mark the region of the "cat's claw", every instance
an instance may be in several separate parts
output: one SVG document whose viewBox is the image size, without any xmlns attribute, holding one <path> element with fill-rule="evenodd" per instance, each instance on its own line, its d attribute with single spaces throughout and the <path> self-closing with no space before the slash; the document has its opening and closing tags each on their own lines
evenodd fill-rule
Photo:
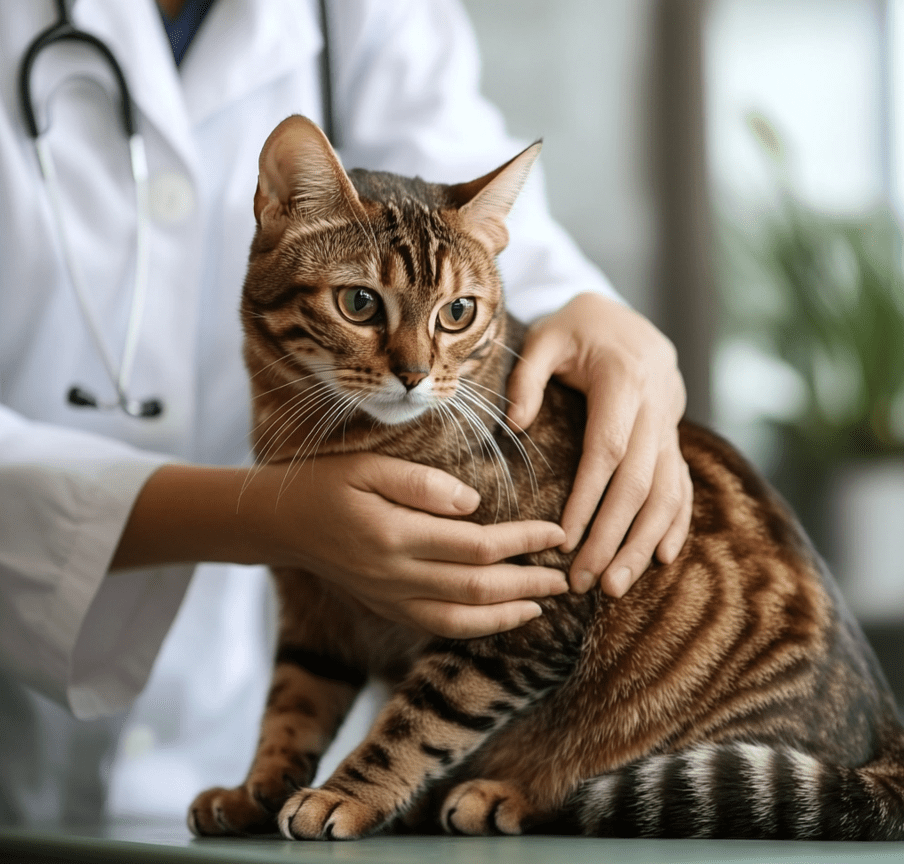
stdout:
<svg viewBox="0 0 904 864">
<path fill-rule="evenodd" d="M 479 779 L 460 784 L 451 791 L 444 802 L 441 813 L 441 823 L 446 833 L 482 836 L 489 835 L 517 835 L 522 833 L 524 822 L 530 811 L 528 802 L 517 788 L 506 782 Z"/>
<path fill-rule="evenodd" d="M 364 802 L 328 789 L 299 789 L 283 806 L 278 819 L 281 834 L 290 839 L 308 839 L 345 840 L 358 839 L 374 832 L 385 820 L 385 816 Z"/>
</svg>

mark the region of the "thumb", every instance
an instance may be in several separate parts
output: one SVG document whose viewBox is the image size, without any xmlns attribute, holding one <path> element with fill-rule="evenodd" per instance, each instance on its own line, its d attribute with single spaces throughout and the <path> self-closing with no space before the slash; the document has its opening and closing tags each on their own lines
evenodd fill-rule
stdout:
<svg viewBox="0 0 904 864">
<path fill-rule="evenodd" d="M 459 516 L 473 512 L 479 504 L 480 496 L 474 489 L 442 470 L 392 457 L 376 455 L 362 466 L 361 487 L 399 505 L 443 516 Z"/>
<path fill-rule="evenodd" d="M 528 428 L 534 421 L 541 407 L 546 386 L 563 356 L 560 335 L 554 331 L 542 330 L 533 332 L 529 331 L 519 358 L 509 377 L 507 388 L 507 397 L 510 403 L 507 412 L 510 425 L 516 430 Z"/>
</svg>

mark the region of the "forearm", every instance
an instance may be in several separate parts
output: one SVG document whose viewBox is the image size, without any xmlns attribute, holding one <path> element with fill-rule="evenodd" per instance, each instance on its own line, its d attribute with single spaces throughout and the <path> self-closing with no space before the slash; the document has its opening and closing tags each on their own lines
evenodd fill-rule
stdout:
<svg viewBox="0 0 904 864">
<path fill-rule="evenodd" d="M 260 485 L 257 478 L 251 482 L 246 501 L 242 490 L 248 483 L 251 469 L 245 468 L 169 464 L 161 467 L 150 477 L 138 496 L 122 534 L 111 564 L 111 570 L 206 561 L 252 564 L 265 561 L 254 517 Z"/>
</svg>

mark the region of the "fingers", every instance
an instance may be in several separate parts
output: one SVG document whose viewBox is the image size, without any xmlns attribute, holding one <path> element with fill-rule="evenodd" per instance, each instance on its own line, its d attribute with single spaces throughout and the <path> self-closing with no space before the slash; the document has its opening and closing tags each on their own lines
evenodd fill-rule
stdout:
<svg viewBox="0 0 904 864">
<path fill-rule="evenodd" d="M 638 521 L 645 501 L 649 498 L 656 464 L 655 439 L 640 435 L 632 438 L 632 445 L 615 471 L 586 541 L 572 564 L 572 589 L 582 594 L 595 584 L 602 572 L 609 567 L 633 523 Z M 653 544 L 659 541 L 671 522 L 672 515 Z M 631 550 L 638 553 L 643 547 L 635 542 Z M 630 562 L 636 568 L 641 562 L 632 558 Z M 623 567 L 629 563 L 624 557 L 621 563 Z M 649 564 L 649 557 L 639 573 Z M 620 573 L 622 579 L 629 578 Z M 649 552 L 652 556 L 652 545 Z"/>
<path fill-rule="evenodd" d="M 655 430 L 647 420 L 638 416 L 640 401 L 639 390 L 623 375 L 605 375 L 599 384 L 599 389 L 588 395 L 588 415 L 582 454 L 575 482 L 563 513 L 562 524 L 567 536 L 562 550 L 570 552 L 577 546 L 591 520 L 616 469 L 621 465 L 621 483 L 632 476 L 631 464 L 625 472 L 623 463 L 628 457 L 629 447 L 645 446 L 646 453 L 634 452 L 634 460 L 642 464 L 646 457 L 651 467 L 655 459 Z M 610 550 L 610 558 L 623 538 L 637 509 L 620 520 L 622 533 L 611 522 L 607 527 L 608 543 L 598 536 L 596 542 Z M 645 495 L 647 489 L 638 489 L 636 493 Z M 636 501 L 639 509 L 643 499 Z"/>
<path fill-rule="evenodd" d="M 514 556 L 538 552 L 561 545 L 565 538 L 564 530 L 554 523 L 538 521 L 509 522 L 492 525 L 479 525 L 469 522 L 456 521 L 440 526 L 434 524 L 430 526 L 433 530 L 424 530 L 411 547 L 411 555 L 423 560 L 452 562 L 475 565 L 489 565 Z"/>
<path fill-rule="evenodd" d="M 527 599 L 558 595 L 568 591 L 568 583 L 562 571 L 549 568 L 504 564 L 464 568 L 453 565 L 438 565 L 429 571 L 429 579 L 417 595 L 419 599 L 434 600 L 471 606 L 496 604 Z"/>
<path fill-rule="evenodd" d="M 679 554 L 689 529 L 692 501 L 692 484 L 676 442 L 674 447 L 664 449 L 659 455 L 651 482 L 641 506 L 636 508 L 636 499 L 630 490 L 620 499 L 619 477 L 615 478 L 591 534 L 572 565 L 572 588 L 577 591 L 584 591 L 595 583 L 598 574 L 602 573 L 600 584 L 603 591 L 614 597 L 622 597 L 649 565 L 656 550 L 663 546 L 662 562 L 669 563 Z M 614 551 L 613 538 L 627 523 L 630 527 L 623 545 Z M 596 528 L 611 518 L 614 527 Z M 618 473 L 628 466 L 628 458 Z"/>
<path fill-rule="evenodd" d="M 443 516 L 458 516 L 473 512 L 479 504 L 480 496 L 475 490 L 445 472 L 435 468 L 391 457 L 369 454 L 370 458 L 361 458 L 358 464 L 359 488 L 374 493 L 403 506 Z"/>
<path fill-rule="evenodd" d="M 693 485 L 687 465 L 683 465 L 683 470 L 681 471 L 683 492 L 680 508 L 668 531 L 656 548 L 656 556 L 663 564 L 670 564 L 677 558 L 683 547 L 689 533 L 692 518 L 693 504 Z"/>
<path fill-rule="evenodd" d="M 427 600 L 411 601 L 407 611 L 411 622 L 429 632 L 445 638 L 464 639 L 482 637 L 517 628 L 540 616 L 543 611 L 538 604 L 527 600 L 523 600 L 487 606 L 470 606 Z"/>
<path fill-rule="evenodd" d="M 562 338 L 559 331 L 541 330 L 529 330 L 523 347 L 521 356 L 510 374 L 507 386 L 507 397 L 510 403 L 507 413 L 511 426 L 517 430 L 528 428 L 533 422 L 537 415 L 541 406 L 546 385 L 565 355 L 562 343 Z"/>
</svg>

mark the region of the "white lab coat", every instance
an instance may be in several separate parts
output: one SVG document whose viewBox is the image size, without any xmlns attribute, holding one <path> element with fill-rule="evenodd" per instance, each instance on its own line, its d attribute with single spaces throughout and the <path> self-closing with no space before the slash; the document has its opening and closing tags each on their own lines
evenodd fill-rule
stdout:
<svg viewBox="0 0 904 864">
<path fill-rule="evenodd" d="M 72 384 L 83 384 L 107 399 L 114 394 L 74 298 L 36 160 L 17 102 L 16 75 L 25 47 L 55 16 L 53 2 L 0 1 L 0 669 L 0 821 L 87 817 L 108 813 L 182 813 L 194 793 L 211 784 L 240 782 L 251 754 L 269 671 L 268 587 L 261 569 L 205 565 L 165 568 L 104 576 L 135 495 L 155 467 L 174 458 L 215 465 L 247 462 L 248 408 L 237 311 L 252 223 L 258 151 L 271 129 L 291 112 L 322 120 L 319 75 L 320 30 L 314 0 L 217 0 L 177 71 L 153 0 L 77 0 L 75 23 L 104 40 L 124 67 L 146 141 L 150 172 L 150 288 L 130 389 L 134 397 L 159 396 L 166 406 L 162 418 L 144 419 L 70 406 L 64 396 Z M 468 25 L 454 0 L 331 0 L 336 112 L 344 164 L 416 173 L 432 180 L 467 180 L 497 166 L 522 146 L 506 137 L 500 116 L 477 93 L 478 60 Z M 34 87 L 56 160 L 69 239 L 85 273 L 97 317 L 114 357 L 121 354 L 133 281 L 135 211 L 126 144 L 118 123 L 109 76 L 94 54 L 71 44 L 47 51 L 35 66 Z M 581 290 L 612 291 L 546 214 L 539 183 L 526 191 L 511 221 L 512 243 L 501 259 L 512 308 L 526 319 L 551 310 Z"/>
</svg>

